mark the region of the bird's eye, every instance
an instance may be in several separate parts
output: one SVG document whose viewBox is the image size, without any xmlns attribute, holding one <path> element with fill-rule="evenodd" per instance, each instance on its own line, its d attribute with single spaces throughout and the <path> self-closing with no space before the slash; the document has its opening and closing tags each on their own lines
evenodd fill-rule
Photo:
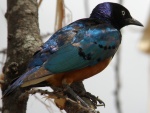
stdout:
<svg viewBox="0 0 150 113">
<path fill-rule="evenodd" d="M 125 11 L 123 9 L 122 14 L 124 17 L 125 15 Z"/>
</svg>

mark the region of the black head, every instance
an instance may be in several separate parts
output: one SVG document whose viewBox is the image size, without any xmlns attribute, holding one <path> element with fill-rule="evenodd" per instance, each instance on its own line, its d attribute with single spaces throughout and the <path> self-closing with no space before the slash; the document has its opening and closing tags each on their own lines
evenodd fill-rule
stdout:
<svg viewBox="0 0 150 113">
<path fill-rule="evenodd" d="M 134 25 L 143 26 L 140 22 L 132 18 L 132 16 L 131 16 L 129 11 L 123 6 L 119 4 L 115 3 L 107 2 L 103 2 L 105 3 L 98 4 L 93 10 L 91 14 L 90 18 L 95 18 L 102 19 L 106 21 L 111 23 L 112 25 L 118 29 L 120 29 L 125 26 L 128 25 Z"/>
</svg>

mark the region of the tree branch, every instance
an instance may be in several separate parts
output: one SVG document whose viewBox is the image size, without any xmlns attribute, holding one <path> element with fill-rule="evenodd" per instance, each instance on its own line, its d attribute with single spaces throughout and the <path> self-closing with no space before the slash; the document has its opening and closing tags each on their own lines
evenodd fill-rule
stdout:
<svg viewBox="0 0 150 113">
<path fill-rule="evenodd" d="M 95 113 L 95 110 L 90 108 L 87 108 L 83 106 L 79 103 L 78 103 L 73 100 L 69 98 L 68 98 L 62 94 L 60 93 L 62 92 L 50 92 L 46 90 L 37 89 L 34 89 L 27 91 L 20 96 L 20 98 L 21 100 L 25 98 L 26 96 L 27 98 L 29 94 L 33 94 L 32 95 L 36 93 L 40 93 L 42 95 L 49 95 L 46 97 L 47 99 L 50 98 L 54 99 L 55 102 L 60 109 L 65 109 L 67 113 Z M 59 102 L 56 102 L 57 101 Z"/>
</svg>

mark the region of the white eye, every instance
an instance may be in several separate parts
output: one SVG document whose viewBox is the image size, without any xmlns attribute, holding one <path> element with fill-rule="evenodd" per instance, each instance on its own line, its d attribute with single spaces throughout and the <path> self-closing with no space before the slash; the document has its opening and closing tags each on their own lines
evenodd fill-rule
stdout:
<svg viewBox="0 0 150 113">
<path fill-rule="evenodd" d="M 124 17 L 125 15 L 125 11 L 123 9 L 122 14 Z"/>
</svg>

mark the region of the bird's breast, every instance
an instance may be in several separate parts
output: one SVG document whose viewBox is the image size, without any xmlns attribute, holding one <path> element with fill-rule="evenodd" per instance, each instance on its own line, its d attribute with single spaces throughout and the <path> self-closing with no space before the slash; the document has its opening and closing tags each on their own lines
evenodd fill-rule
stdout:
<svg viewBox="0 0 150 113">
<path fill-rule="evenodd" d="M 102 61 L 101 61 L 97 64 L 93 66 L 91 66 L 77 70 L 69 71 L 70 72 L 65 72 L 57 74 L 52 75 L 47 81 L 48 82 L 52 85 L 57 86 L 61 86 L 63 84 L 71 84 L 72 82 L 81 81 L 92 76 L 93 76 L 98 73 L 104 70 L 107 66 L 111 60 L 113 58 L 109 58 L 107 59 L 106 59 Z"/>
</svg>

